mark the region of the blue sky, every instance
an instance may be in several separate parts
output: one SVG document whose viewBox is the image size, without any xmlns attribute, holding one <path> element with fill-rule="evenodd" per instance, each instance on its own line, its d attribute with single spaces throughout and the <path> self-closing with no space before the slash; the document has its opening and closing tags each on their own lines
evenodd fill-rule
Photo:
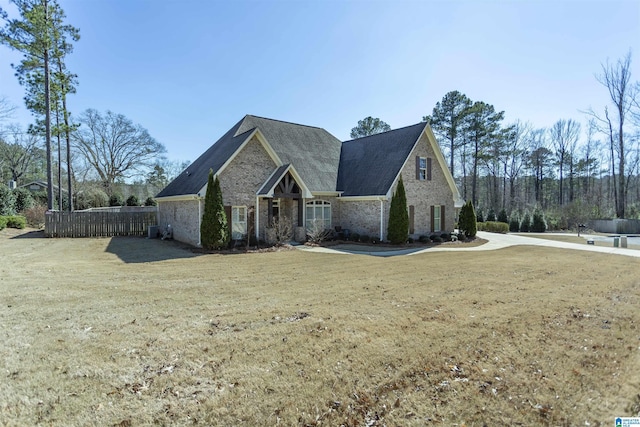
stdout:
<svg viewBox="0 0 640 427">
<path fill-rule="evenodd" d="M 69 69 L 79 75 L 78 93 L 69 99 L 69 107 L 75 116 L 87 108 L 121 113 L 148 129 L 152 135 L 166 146 L 169 160 L 193 160 L 245 115 L 250 114 L 322 127 L 341 139 L 348 139 L 350 130 L 365 116 L 379 117 L 395 128 L 418 123 L 448 91 L 459 90 L 474 100 L 486 102 L 505 112 L 506 123 L 519 119 L 543 128 L 562 118 L 585 119 L 579 110 L 604 107 L 608 93 L 593 77 L 607 59 L 614 61 L 633 50 L 633 80 L 640 80 L 640 0 L 575 1 L 321 1 L 91 0 L 58 0 L 68 16 L 68 23 L 80 28 L 81 38 L 67 62 Z M 0 92 L 20 108 L 14 120 L 27 125 L 32 119 L 22 104 L 23 93 L 9 65 L 20 61 L 20 55 L 0 46 Z M 12 13 L 14 9 L 7 0 L 0 0 L 0 6 Z"/>
</svg>

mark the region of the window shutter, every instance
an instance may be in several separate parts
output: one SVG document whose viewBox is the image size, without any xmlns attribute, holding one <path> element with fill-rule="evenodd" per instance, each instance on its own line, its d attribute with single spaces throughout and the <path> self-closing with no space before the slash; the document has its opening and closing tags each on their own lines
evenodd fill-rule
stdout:
<svg viewBox="0 0 640 427">
<path fill-rule="evenodd" d="M 228 229 L 229 239 L 231 239 L 232 221 L 232 206 L 224 206 L 224 211 L 226 216 Z"/>
<path fill-rule="evenodd" d="M 429 180 L 429 182 L 432 178 L 432 160 L 431 158 L 427 158 L 426 160 L 427 164 L 427 180 Z"/>
<path fill-rule="evenodd" d="M 251 239 L 252 236 L 255 236 L 255 210 L 253 206 L 250 206 L 247 214 L 247 227 L 248 239 Z"/>
<path fill-rule="evenodd" d="M 435 228 L 434 217 L 434 207 L 432 204 L 430 207 L 430 231 L 433 232 Z"/>
<path fill-rule="evenodd" d="M 409 234 L 413 234 L 415 233 L 414 222 L 414 213 L 415 209 L 413 205 L 410 205 L 409 208 Z"/>
<path fill-rule="evenodd" d="M 416 179 L 419 180 L 420 180 L 420 156 L 416 156 Z"/>
<path fill-rule="evenodd" d="M 440 210 L 441 210 L 440 213 L 441 217 L 440 218 L 441 223 L 440 228 L 441 231 L 445 231 L 446 229 L 445 224 L 446 226 L 445 215 L 445 205 L 441 205 Z"/>
</svg>

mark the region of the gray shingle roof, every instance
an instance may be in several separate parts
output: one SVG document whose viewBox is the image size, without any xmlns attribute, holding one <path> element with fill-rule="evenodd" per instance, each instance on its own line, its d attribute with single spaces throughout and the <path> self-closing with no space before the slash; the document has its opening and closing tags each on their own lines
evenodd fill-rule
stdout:
<svg viewBox="0 0 640 427">
<path fill-rule="evenodd" d="M 277 184 L 284 176 L 288 170 L 291 164 L 286 164 L 279 167 L 272 175 L 262 187 L 257 194 L 263 196 L 269 194 L 269 190 Z"/>
<path fill-rule="evenodd" d="M 188 167 L 155 197 L 162 197 L 195 194 L 207 183 L 209 171 L 211 168 L 215 174 L 226 161 L 240 146 L 249 134 L 249 130 L 235 136 L 237 132 L 244 120 L 244 118 L 233 127 Z"/>
<path fill-rule="evenodd" d="M 311 191 L 335 191 L 336 187 L 341 146 L 341 141 L 322 128 L 307 126 L 247 115 L 238 131 L 243 132 L 257 127 L 262 133 L 284 164 L 289 163 L 293 165 L 307 188 Z"/>
<path fill-rule="evenodd" d="M 294 166 L 303 182 L 310 191 L 343 191 L 342 196 L 366 196 L 386 194 L 425 127 L 427 123 L 420 123 L 415 125 L 341 143 L 340 141 L 324 129 L 248 115 L 234 126 L 155 197 L 163 197 L 196 194 L 206 184 L 210 168 L 217 173 L 222 166 L 238 149 L 255 128 L 259 129 L 282 162 L 281 172 L 290 164 Z M 271 180 L 278 178 L 282 173 L 274 173 Z M 270 186 L 264 184 L 262 190 Z"/>
<path fill-rule="evenodd" d="M 336 187 L 341 145 L 340 141 L 324 129 L 247 115 L 215 143 L 155 197 L 195 194 L 207 183 L 209 168 L 216 173 L 226 161 L 240 146 L 256 127 L 260 130 L 284 164 L 293 164 L 305 185 L 312 191 L 335 191 Z"/>
<path fill-rule="evenodd" d="M 342 145 L 337 189 L 343 192 L 341 196 L 362 196 L 385 195 L 388 191 L 425 127 L 427 123 L 420 123 L 415 125 L 345 142 Z"/>
</svg>

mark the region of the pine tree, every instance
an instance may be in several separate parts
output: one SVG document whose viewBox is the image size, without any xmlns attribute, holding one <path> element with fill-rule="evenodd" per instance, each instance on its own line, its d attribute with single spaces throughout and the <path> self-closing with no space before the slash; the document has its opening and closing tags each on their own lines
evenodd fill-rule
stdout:
<svg viewBox="0 0 640 427">
<path fill-rule="evenodd" d="M 224 208 L 221 189 L 219 181 L 217 177 L 214 178 L 213 171 L 210 169 L 208 180 L 207 190 L 205 196 L 205 200 L 204 211 L 201 224 L 201 243 L 203 248 L 209 250 L 222 248 L 227 246 L 230 240 L 228 224 Z"/>
<path fill-rule="evenodd" d="M 28 87 L 26 99 L 27 107 L 32 110 L 35 114 L 44 116 L 44 131 L 47 165 L 47 206 L 50 211 L 53 207 L 53 181 L 51 136 L 52 138 L 52 120 L 51 116 L 52 106 L 57 101 L 51 98 L 52 87 L 52 75 L 56 70 L 65 69 L 63 59 L 66 54 L 71 52 L 71 45 L 70 40 L 75 41 L 79 40 L 79 33 L 77 29 L 69 25 L 64 24 L 65 15 L 57 0 L 12 0 L 19 12 L 21 19 L 9 19 L 7 12 L 0 8 L 0 18 L 4 20 L 6 24 L 4 28 L 0 28 L 0 43 L 20 52 L 25 56 L 19 65 L 15 67 L 19 82 Z M 29 91 L 38 87 L 36 98 Z M 65 93 L 70 93 L 68 87 Z"/>
<path fill-rule="evenodd" d="M 408 238 L 409 220 L 407 209 L 406 195 L 401 175 L 396 190 L 396 191 L 392 198 L 390 207 L 389 218 L 387 233 L 387 237 L 392 244 L 405 244 Z"/>
</svg>

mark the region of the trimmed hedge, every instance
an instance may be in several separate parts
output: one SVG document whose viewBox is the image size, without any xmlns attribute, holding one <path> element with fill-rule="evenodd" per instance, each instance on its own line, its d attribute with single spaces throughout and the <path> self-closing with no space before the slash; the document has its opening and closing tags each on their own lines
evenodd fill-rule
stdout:
<svg viewBox="0 0 640 427">
<path fill-rule="evenodd" d="M 0 230 L 6 228 L 24 229 L 26 226 L 26 218 L 22 216 L 18 215 L 12 215 L 10 216 L 0 216 Z"/>
<path fill-rule="evenodd" d="M 485 231 L 495 233 L 506 234 L 509 230 L 509 225 L 505 223 L 501 222 L 493 221 L 486 221 L 488 222 L 477 223 L 477 229 L 480 231 Z"/>
</svg>

